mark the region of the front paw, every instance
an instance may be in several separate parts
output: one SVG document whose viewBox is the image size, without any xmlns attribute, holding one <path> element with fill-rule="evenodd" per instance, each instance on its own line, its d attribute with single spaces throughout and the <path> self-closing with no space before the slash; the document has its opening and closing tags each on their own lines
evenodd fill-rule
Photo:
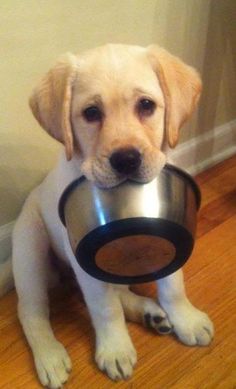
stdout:
<svg viewBox="0 0 236 389">
<path fill-rule="evenodd" d="M 107 373 L 107 374 L 112 380 L 116 381 L 130 378 L 133 372 L 134 365 L 136 364 L 137 359 L 137 355 L 133 345 L 127 333 L 120 333 L 114 332 L 113 334 L 106 336 L 99 337 L 96 351 L 95 359 L 99 369 Z"/>
<path fill-rule="evenodd" d="M 206 346 L 210 343 L 213 338 L 214 334 L 214 329 L 213 324 L 207 315 L 203 312 L 195 308 L 188 300 L 184 302 L 180 302 L 172 306 L 165 307 L 169 320 L 173 327 L 173 330 L 182 343 L 191 346 L 199 345 L 200 346 Z"/>
<path fill-rule="evenodd" d="M 36 351 L 34 353 L 34 357 L 36 368 L 40 381 L 42 385 L 52 389 L 62 388 L 64 383 L 67 381 L 71 367 L 71 362 L 69 357 L 63 345 L 55 340 L 55 341 L 48 343 L 47 346 L 40 344 Z"/>
</svg>

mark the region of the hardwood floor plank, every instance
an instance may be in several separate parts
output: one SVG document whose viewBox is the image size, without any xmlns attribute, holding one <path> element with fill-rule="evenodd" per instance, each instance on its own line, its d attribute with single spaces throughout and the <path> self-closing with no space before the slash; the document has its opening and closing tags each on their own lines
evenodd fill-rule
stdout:
<svg viewBox="0 0 236 389">
<path fill-rule="evenodd" d="M 214 173 L 205 172 L 195 178 L 200 187 L 202 195 L 202 202 L 201 206 L 203 207 L 207 204 L 226 194 L 235 190 L 236 163 L 235 157 L 227 164 L 227 168 L 222 164 L 216 167 Z M 204 179 L 202 179 L 202 175 L 205 175 Z"/>
<path fill-rule="evenodd" d="M 224 195 L 219 197 L 201 208 L 198 216 L 197 237 L 198 238 L 205 234 L 235 214 L 236 204 L 236 189 L 229 192 Z"/>
<path fill-rule="evenodd" d="M 235 171 L 236 165 L 236 157 L 232 155 L 232 157 L 224 161 L 223 161 L 216 165 L 199 174 L 198 174 L 196 178 L 199 184 L 200 185 L 207 184 L 212 178 L 219 177 L 225 174 L 225 172 L 230 171 L 228 170 L 234 169 Z"/>
</svg>

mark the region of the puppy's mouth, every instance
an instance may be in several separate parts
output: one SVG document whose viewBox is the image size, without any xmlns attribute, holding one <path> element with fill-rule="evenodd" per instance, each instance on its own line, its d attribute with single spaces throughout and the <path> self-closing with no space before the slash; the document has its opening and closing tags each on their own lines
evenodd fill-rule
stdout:
<svg viewBox="0 0 236 389">
<path fill-rule="evenodd" d="M 81 168 L 82 172 L 88 180 L 92 181 L 95 185 L 101 188 L 109 188 L 114 187 L 118 185 L 127 180 L 135 181 L 141 183 L 146 183 L 152 181 L 160 172 L 166 163 L 166 159 L 165 155 L 161 152 L 154 155 L 150 156 L 144 160 L 136 167 L 128 167 L 124 166 L 124 169 L 116 169 L 111 165 L 110 160 L 90 159 L 83 162 Z"/>
<path fill-rule="evenodd" d="M 81 167 L 81 171 L 88 180 L 92 182 L 97 186 L 101 188 L 110 188 L 118 185 L 122 182 L 127 178 L 120 175 L 117 175 L 111 168 L 108 163 L 104 163 L 106 162 L 99 159 L 91 158 L 89 158 L 82 163 Z"/>
</svg>

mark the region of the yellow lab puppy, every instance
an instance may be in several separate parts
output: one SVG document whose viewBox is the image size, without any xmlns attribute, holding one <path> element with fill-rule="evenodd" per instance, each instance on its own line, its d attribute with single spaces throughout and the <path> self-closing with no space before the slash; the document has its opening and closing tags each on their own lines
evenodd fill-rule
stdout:
<svg viewBox="0 0 236 389">
<path fill-rule="evenodd" d="M 168 333 L 172 329 L 180 340 L 187 345 L 208 345 L 213 337 L 213 326 L 206 314 L 196 309 L 189 301 L 185 293 L 182 271 L 158 281 L 160 307 L 155 300 L 135 295 L 127 287 L 118 287 L 92 278 L 79 267 L 72 253 L 66 231 L 59 219 L 57 210 L 59 198 L 67 185 L 82 174 L 101 187 L 111 187 L 130 177 L 141 182 L 146 182 L 156 177 L 166 162 L 165 145 L 173 147 L 177 144 L 179 130 L 195 108 L 201 91 L 201 83 L 197 72 L 164 50 L 156 46 L 146 48 L 122 45 L 106 45 L 79 55 L 67 54 L 46 75 L 30 97 L 30 105 L 34 115 L 44 129 L 65 146 L 57 166 L 31 194 L 26 201 L 13 233 L 13 266 L 15 283 L 19 299 L 19 317 L 33 354 L 38 375 L 42 384 L 51 388 L 60 388 L 67 379 L 71 364 L 69 356 L 61 343 L 57 341 L 50 326 L 47 290 L 52 272 L 49 259 L 49 248 L 53 248 L 58 257 L 69 264 L 73 269 L 84 295 L 96 334 L 96 352 L 95 357 L 98 367 L 114 380 L 125 379 L 131 376 L 136 362 L 136 353 L 125 324 L 125 318 L 149 325 L 161 333 Z"/>
</svg>

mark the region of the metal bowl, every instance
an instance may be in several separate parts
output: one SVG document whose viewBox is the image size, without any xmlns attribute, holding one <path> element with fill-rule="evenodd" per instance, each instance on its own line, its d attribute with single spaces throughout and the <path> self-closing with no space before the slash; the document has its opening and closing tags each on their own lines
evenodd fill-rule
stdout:
<svg viewBox="0 0 236 389">
<path fill-rule="evenodd" d="M 197 211 L 200 205 L 201 198 L 199 189 L 193 178 L 183 171 L 171 165 L 166 165 L 157 178 L 146 184 L 142 184 L 131 181 L 127 181 L 114 188 L 102 189 L 97 187 L 83 177 L 76 180 L 69 185 L 63 193 L 59 203 L 59 216 L 66 227 L 73 252 L 80 266 L 93 277 L 108 282 L 122 284 L 129 284 L 147 282 L 167 276 L 182 267 L 191 254 L 194 244 L 194 239 L 196 227 Z"/>
</svg>

